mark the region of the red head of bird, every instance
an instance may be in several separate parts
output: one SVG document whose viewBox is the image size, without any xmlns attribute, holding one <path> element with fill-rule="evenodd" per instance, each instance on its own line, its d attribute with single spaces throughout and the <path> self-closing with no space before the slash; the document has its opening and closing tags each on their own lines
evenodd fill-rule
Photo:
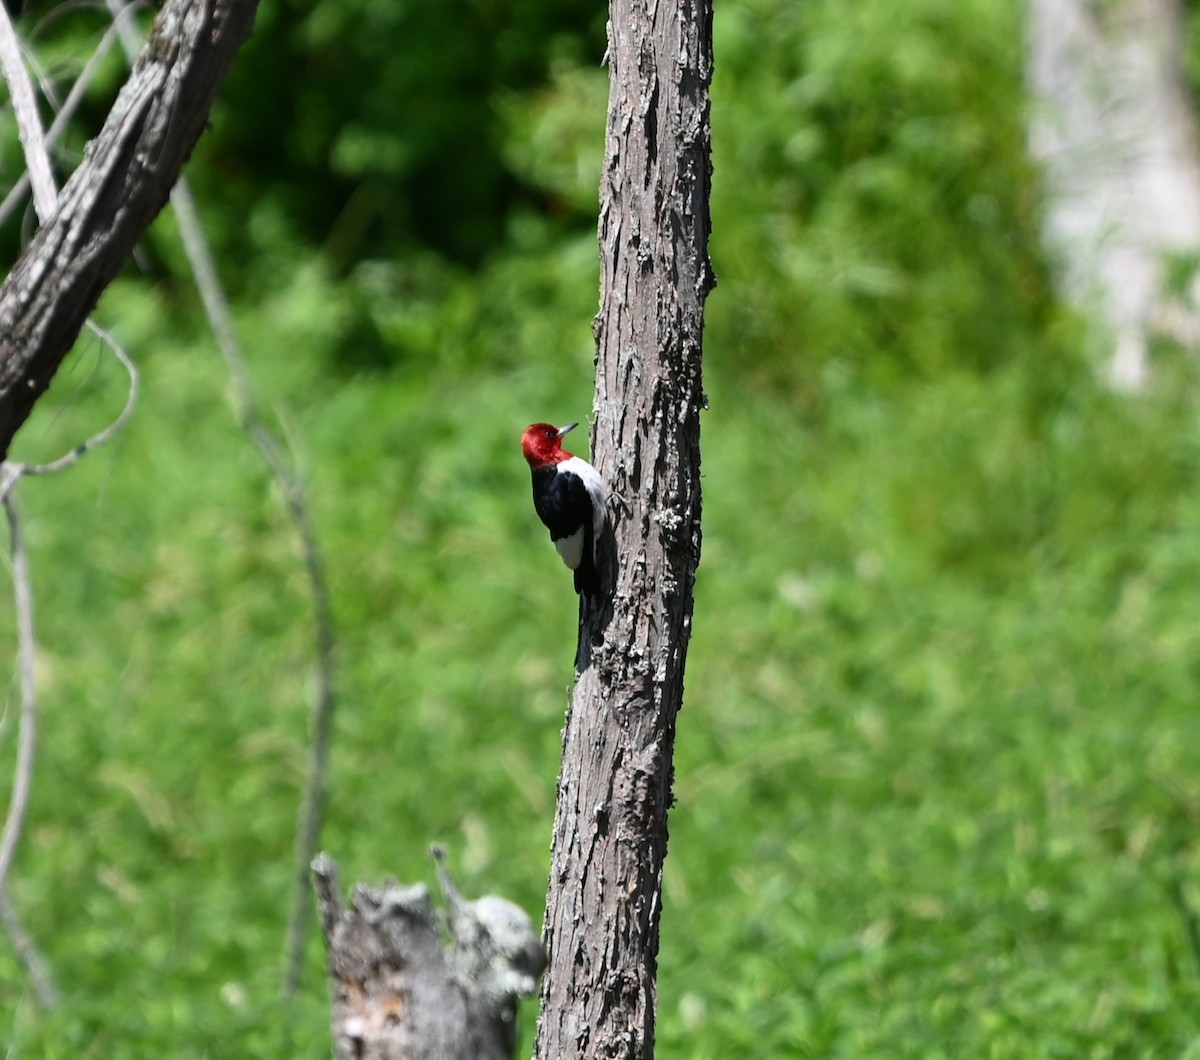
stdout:
<svg viewBox="0 0 1200 1060">
<path fill-rule="evenodd" d="M 562 427 L 556 427 L 547 423 L 536 423 L 529 426 L 525 431 L 522 438 L 522 451 L 531 468 L 548 467 L 573 458 L 573 454 L 562 447 L 562 438 L 579 424 L 571 423 Z"/>
</svg>

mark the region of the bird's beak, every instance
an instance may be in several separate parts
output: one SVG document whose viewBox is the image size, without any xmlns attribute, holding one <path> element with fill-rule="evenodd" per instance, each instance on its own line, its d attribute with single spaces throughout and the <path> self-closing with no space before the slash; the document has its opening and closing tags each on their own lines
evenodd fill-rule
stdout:
<svg viewBox="0 0 1200 1060">
<path fill-rule="evenodd" d="M 558 429 L 557 435 L 560 439 L 578 426 L 578 422 L 574 422 Z"/>
</svg>

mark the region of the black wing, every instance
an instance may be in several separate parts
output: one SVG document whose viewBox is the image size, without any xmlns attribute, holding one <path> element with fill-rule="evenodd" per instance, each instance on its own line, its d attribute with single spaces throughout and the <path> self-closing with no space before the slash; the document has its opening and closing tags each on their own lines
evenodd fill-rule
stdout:
<svg viewBox="0 0 1200 1060">
<path fill-rule="evenodd" d="M 539 517 L 549 530 L 551 539 L 555 541 L 571 536 L 583 526 L 587 526 L 587 533 L 590 541 L 591 527 L 591 500 L 583 480 L 571 472 L 559 472 L 556 465 L 532 470 L 532 487 L 535 509 Z"/>
<path fill-rule="evenodd" d="M 583 537 L 580 563 L 574 570 L 574 587 L 578 593 L 594 596 L 599 595 L 599 579 L 595 564 L 592 499 L 582 478 L 568 471 L 561 471 L 556 467 L 536 468 L 532 473 L 532 487 L 535 510 L 549 531 L 552 541 L 557 542 L 582 531 Z"/>
</svg>

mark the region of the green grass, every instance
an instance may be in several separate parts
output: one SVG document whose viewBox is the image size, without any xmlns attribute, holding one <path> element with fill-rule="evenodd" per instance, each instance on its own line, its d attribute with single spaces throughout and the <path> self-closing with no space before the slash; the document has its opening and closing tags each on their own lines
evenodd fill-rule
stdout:
<svg viewBox="0 0 1200 1060">
<path fill-rule="evenodd" d="M 1195 827 L 1200 798 L 1194 703 L 1197 639 L 1191 613 L 1198 548 L 1190 483 L 1196 429 L 1166 395 L 1129 403 L 1087 390 L 1027 461 L 1003 440 L 1024 415 L 1002 379 L 944 380 L 877 409 L 866 429 L 820 451 L 807 431 L 756 407 L 786 468 L 773 476 L 744 441 L 745 424 L 715 408 L 706 424 L 706 541 L 685 715 L 680 724 L 678 795 L 664 922 L 663 1025 L 668 1055 L 1067 1056 L 1181 1055 L 1197 1042 L 1198 954 L 1187 933 L 1197 902 Z M 944 439 L 937 459 L 925 462 L 932 433 Z M 959 413 L 927 418 L 945 401 Z M 744 519 L 749 504 L 771 517 Z M 998 511 L 1013 525 L 997 535 Z"/>
<path fill-rule="evenodd" d="M 714 350 L 704 428 L 704 541 L 666 881 L 660 992 L 663 1056 L 1181 1056 L 1200 1040 L 1200 970 L 1187 926 L 1197 907 L 1195 826 L 1200 805 L 1194 581 L 1200 566 L 1200 505 L 1191 486 L 1199 437 L 1186 366 L 1146 397 L 1121 400 L 1096 389 L 1084 364 L 1064 365 L 1057 395 L 1046 398 L 1043 365 L 1018 362 L 991 374 L 957 373 L 882 394 L 847 372 L 827 382 L 820 417 L 801 418 L 787 398 L 744 389 Z M 305 765 L 309 629 L 297 548 L 269 482 L 230 419 L 223 373 L 212 351 L 168 332 L 145 363 L 144 402 L 130 431 L 67 475 L 22 485 L 38 600 L 44 732 L 32 815 L 11 889 L 67 994 L 58 1013 L 35 1014 L 10 955 L 0 956 L 7 1039 L 34 1056 L 147 1056 L 325 1055 L 326 996 L 315 938 L 303 998 L 288 1012 L 276 1000 L 295 808 Z M 348 879 L 429 878 L 428 842 L 445 841 L 466 890 L 506 893 L 536 914 L 542 905 L 561 719 L 573 652 L 574 594 L 531 514 L 516 439 L 528 418 L 575 416 L 588 406 L 586 346 L 559 362 L 580 384 L 556 398 L 521 368 L 323 376 L 296 364 L 294 345 L 258 335 L 272 307 L 247 320 L 257 370 L 290 400 L 309 463 L 339 624 L 339 694 L 326 845 Z M 88 353 L 55 384 L 56 404 L 28 426 L 21 447 L 51 451 L 119 400 L 117 371 Z M 143 295 L 122 288 L 113 302 L 137 319 Z"/>
</svg>

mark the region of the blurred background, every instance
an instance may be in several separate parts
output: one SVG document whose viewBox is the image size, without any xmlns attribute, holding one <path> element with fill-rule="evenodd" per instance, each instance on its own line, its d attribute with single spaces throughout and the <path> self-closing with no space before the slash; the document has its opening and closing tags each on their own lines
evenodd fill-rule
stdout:
<svg viewBox="0 0 1200 1060">
<path fill-rule="evenodd" d="M 1010 2 L 721 0 L 715 16 L 713 255 L 720 284 L 707 304 L 703 552 L 677 757 L 660 960 L 658 1053 L 664 1057 L 1200 1057 L 1200 622 L 1200 433 L 1196 358 L 1178 340 L 1151 338 L 1146 381 L 1133 391 L 1110 387 L 1087 311 L 1062 304 L 1042 238 L 1045 201 L 1029 149 L 1023 13 Z M 265 4 L 188 171 L 260 396 L 302 464 L 334 598 L 338 701 L 324 841 L 349 880 L 432 880 L 427 845 L 442 842 L 464 892 L 504 894 L 541 918 L 561 734 L 575 644 L 576 598 L 532 508 L 518 438 L 529 421 L 586 419 L 591 407 L 598 274 L 595 223 L 607 93 L 603 7 L 556 0 L 277 0 Z M 53 967 L 64 1002 L 38 1011 L 9 946 L 0 943 L 0 1039 L 15 1056 L 114 1057 L 328 1056 L 328 998 L 316 932 L 297 1001 L 279 1001 L 294 827 L 307 761 L 312 647 L 304 564 L 279 491 L 235 421 L 231 393 L 168 211 L 97 310 L 143 371 L 142 401 L 128 430 L 69 472 L 21 487 L 36 595 L 42 733 L 30 817 L 8 892 Z M 94 339 L 83 339 L 16 442 L 17 459 L 54 457 L 112 418 L 125 397 L 123 372 Z M 10 5 L 50 87 L 64 96 L 108 25 L 104 11 L 72 4 Z M 58 152 L 63 175 L 76 163 L 127 73 L 114 49 Z M 24 168 L 10 111 L 0 116 L 0 179 L 11 185 Z M 15 692 L 0 727 L 0 780 L 7 791 L 14 749 Z M 0 233 L 0 252 L 10 264 L 31 226 L 16 215 Z M 16 645 L 10 607 L 0 608 L 0 645 Z M 1186 70 L 1200 70 L 1193 19 Z"/>
</svg>

